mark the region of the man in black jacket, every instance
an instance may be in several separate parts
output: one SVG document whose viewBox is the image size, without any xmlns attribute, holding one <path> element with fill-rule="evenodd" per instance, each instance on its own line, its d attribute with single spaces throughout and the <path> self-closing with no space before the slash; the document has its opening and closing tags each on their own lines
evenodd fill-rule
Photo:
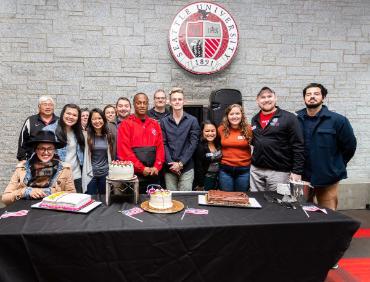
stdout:
<svg viewBox="0 0 370 282">
<path fill-rule="evenodd" d="M 59 119 L 54 113 L 55 104 L 52 98 L 48 96 L 40 96 L 38 104 L 38 109 L 39 113 L 35 115 L 29 116 L 24 123 L 21 130 L 19 138 L 18 145 L 17 159 L 20 161 L 25 160 L 29 158 L 33 152 L 33 148 L 27 145 L 30 140 L 41 130 L 47 125 L 55 123 Z"/>
<path fill-rule="evenodd" d="M 154 107 L 148 111 L 148 116 L 160 122 L 161 120 L 162 119 L 170 114 L 170 112 L 166 107 L 166 95 L 164 91 L 165 90 L 159 89 L 155 91 L 154 96 Z"/>
<path fill-rule="evenodd" d="M 276 95 L 274 91 L 267 87 L 263 87 L 257 95 L 257 103 L 261 110 L 252 119 L 252 124 L 253 136 L 252 143 L 253 147 L 251 171 L 251 191 L 276 191 L 278 183 L 288 183 L 290 179 L 296 181 L 300 181 L 303 173 L 304 161 L 304 152 L 303 135 L 296 116 L 292 113 L 283 110 L 276 106 Z"/>
</svg>

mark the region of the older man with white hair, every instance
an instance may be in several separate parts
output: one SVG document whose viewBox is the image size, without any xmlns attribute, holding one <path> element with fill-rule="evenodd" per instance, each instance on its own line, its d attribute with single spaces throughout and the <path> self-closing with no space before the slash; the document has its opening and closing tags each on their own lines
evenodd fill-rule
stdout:
<svg viewBox="0 0 370 282">
<path fill-rule="evenodd" d="M 30 116 L 26 119 L 22 127 L 19 138 L 18 146 L 17 159 L 20 161 L 28 159 L 31 155 L 33 151 L 33 148 L 30 148 L 27 144 L 36 134 L 46 126 L 54 123 L 59 119 L 54 113 L 55 103 L 51 96 L 40 96 L 38 103 L 38 114 Z"/>
</svg>

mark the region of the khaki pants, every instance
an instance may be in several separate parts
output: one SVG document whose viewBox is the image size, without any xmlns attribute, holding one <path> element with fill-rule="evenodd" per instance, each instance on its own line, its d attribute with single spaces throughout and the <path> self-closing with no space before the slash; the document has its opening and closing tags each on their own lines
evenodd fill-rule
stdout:
<svg viewBox="0 0 370 282">
<path fill-rule="evenodd" d="M 165 172 L 165 177 L 166 189 L 174 191 L 192 191 L 192 187 L 194 178 L 194 169 L 190 169 L 190 170 L 184 173 L 183 173 L 179 176 L 173 173 L 169 172 Z"/>
<path fill-rule="evenodd" d="M 334 210 L 338 209 L 337 208 L 338 202 L 338 188 L 339 182 L 336 182 L 336 183 L 329 185 L 325 187 L 321 187 L 312 189 L 308 199 L 309 201 L 313 202 L 313 198 L 315 197 L 317 201 L 318 205 L 327 208 Z"/>
<path fill-rule="evenodd" d="M 282 172 L 269 169 L 255 167 L 254 165 L 251 165 L 250 174 L 250 184 L 251 190 L 252 192 L 263 191 L 276 191 L 277 189 L 277 184 L 282 183 L 289 183 L 289 179 L 290 173 L 288 172 Z"/>
</svg>

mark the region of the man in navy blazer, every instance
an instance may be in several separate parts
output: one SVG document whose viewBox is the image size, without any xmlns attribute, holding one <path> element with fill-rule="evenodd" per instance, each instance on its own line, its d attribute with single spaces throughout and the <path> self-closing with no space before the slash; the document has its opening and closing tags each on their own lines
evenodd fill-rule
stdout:
<svg viewBox="0 0 370 282">
<path fill-rule="evenodd" d="M 305 144 L 305 162 L 303 180 L 308 181 L 314 188 L 310 196 L 312 201 L 315 195 L 319 205 L 328 208 L 335 210 L 337 208 L 338 200 L 337 193 L 339 181 L 343 179 L 347 178 L 346 166 L 355 153 L 356 147 L 356 139 L 349 120 L 344 116 L 331 111 L 323 104 L 328 92 L 326 88 L 322 85 L 317 83 L 312 83 L 303 89 L 303 96 L 306 107 L 297 112 L 299 121 L 303 131 Z"/>
</svg>

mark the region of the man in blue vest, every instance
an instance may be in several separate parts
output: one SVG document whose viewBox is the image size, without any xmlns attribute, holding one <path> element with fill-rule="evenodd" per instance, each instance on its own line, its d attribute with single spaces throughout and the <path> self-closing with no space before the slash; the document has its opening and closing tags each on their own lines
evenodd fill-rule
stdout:
<svg viewBox="0 0 370 282">
<path fill-rule="evenodd" d="M 310 182 L 313 189 L 310 196 L 312 201 L 315 196 L 320 206 L 336 210 L 338 202 L 337 192 L 339 181 L 343 179 L 347 178 L 346 166 L 355 153 L 356 147 L 356 139 L 353 130 L 349 121 L 346 117 L 331 111 L 323 104 L 327 94 L 327 90 L 323 85 L 316 83 L 312 83 L 303 89 L 303 96 L 306 107 L 297 112 L 300 123 L 303 131 L 305 144 L 305 162 L 303 180 Z"/>
</svg>

